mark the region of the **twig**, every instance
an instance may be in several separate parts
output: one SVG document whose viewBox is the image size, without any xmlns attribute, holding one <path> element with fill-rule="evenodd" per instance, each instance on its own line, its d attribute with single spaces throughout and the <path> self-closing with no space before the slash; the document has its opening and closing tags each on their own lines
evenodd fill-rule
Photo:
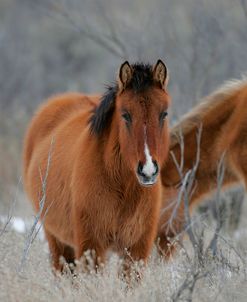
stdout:
<svg viewBox="0 0 247 302">
<path fill-rule="evenodd" d="M 220 216 L 218 204 L 220 201 L 221 190 L 224 178 L 225 170 L 224 164 L 225 154 L 227 153 L 224 152 L 221 157 L 217 168 L 217 182 L 216 201 L 216 206 L 217 216 L 216 223 L 216 227 L 213 238 L 212 238 L 210 243 L 208 247 L 208 250 L 211 250 L 213 255 L 216 255 L 217 251 L 217 247 L 218 235 L 222 227 L 222 220 Z"/>
<path fill-rule="evenodd" d="M 43 211 L 46 199 L 46 194 L 47 180 L 51 162 L 52 149 L 54 141 L 52 137 L 49 153 L 48 154 L 47 165 L 44 180 L 40 172 L 42 187 L 42 196 L 39 202 L 39 210 L 37 214 L 35 217 L 34 222 L 27 237 L 20 264 L 17 270 L 18 273 L 20 273 L 27 258 L 27 256 L 32 244 L 34 241 L 44 222 L 44 220 L 50 207 L 51 207 L 52 203 L 46 209 L 44 214 L 43 215 Z M 36 231 L 36 227 L 42 216 L 41 224 Z"/>
</svg>

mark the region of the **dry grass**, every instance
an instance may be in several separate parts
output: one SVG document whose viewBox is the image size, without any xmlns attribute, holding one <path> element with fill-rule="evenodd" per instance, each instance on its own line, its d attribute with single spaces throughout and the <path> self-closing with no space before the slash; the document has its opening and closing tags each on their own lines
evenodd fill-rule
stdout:
<svg viewBox="0 0 247 302">
<path fill-rule="evenodd" d="M 107 263 L 100 273 L 80 273 L 74 278 L 69 272 L 56 278 L 51 271 L 47 244 L 38 238 L 33 242 L 22 271 L 18 273 L 17 271 L 21 261 L 27 238 L 12 231 L 7 228 L 0 238 L 0 272 L 1 276 L 0 289 L 0 301 L 133 301 L 246 301 L 247 293 L 247 286 L 245 260 L 247 248 L 246 242 L 247 233 L 241 224 L 233 240 L 226 239 L 222 233 L 218 239 L 218 247 L 216 255 L 204 252 L 199 262 L 194 249 L 188 238 L 184 240 L 178 252 L 170 262 L 165 263 L 154 250 L 149 263 L 144 272 L 142 280 L 139 284 L 133 283 L 131 289 L 119 275 L 121 262 L 116 255 L 110 255 Z M 208 226 L 207 221 L 198 215 L 193 218 L 194 231 L 205 235 L 201 238 L 206 251 L 214 235 L 214 226 Z M 196 273 L 199 277 L 194 279 Z M 192 292 L 191 286 L 194 281 Z"/>
</svg>

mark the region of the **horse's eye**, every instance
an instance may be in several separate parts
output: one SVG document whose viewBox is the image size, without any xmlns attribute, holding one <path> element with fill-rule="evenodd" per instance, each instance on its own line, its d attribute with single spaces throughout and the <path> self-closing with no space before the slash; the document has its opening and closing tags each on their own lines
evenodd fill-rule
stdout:
<svg viewBox="0 0 247 302">
<path fill-rule="evenodd" d="M 164 111 L 160 113 L 159 120 L 161 124 L 163 121 L 164 121 L 168 114 L 166 111 Z"/>
<path fill-rule="evenodd" d="M 122 118 L 128 123 L 130 123 L 132 121 L 131 116 L 128 112 L 124 112 L 122 115 Z"/>
</svg>

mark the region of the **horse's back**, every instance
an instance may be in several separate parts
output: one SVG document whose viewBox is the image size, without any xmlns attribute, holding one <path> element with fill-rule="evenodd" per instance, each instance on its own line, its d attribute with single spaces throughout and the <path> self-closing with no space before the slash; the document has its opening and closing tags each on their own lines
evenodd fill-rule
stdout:
<svg viewBox="0 0 247 302">
<path fill-rule="evenodd" d="M 58 128 L 75 115 L 85 112 L 85 118 L 90 116 L 91 113 L 97 105 L 99 101 L 99 96 L 88 96 L 78 93 L 65 93 L 67 94 L 58 95 L 51 98 L 43 105 L 39 109 L 32 120 L 27 131 L 26 136 L 24 141 L 23 164 L 24 180 L 27 176 L 27 172 L 35 149 L 39 149 L 43 142 L 49 137 L 53 137 L 53 136 Z"/>
</svg>

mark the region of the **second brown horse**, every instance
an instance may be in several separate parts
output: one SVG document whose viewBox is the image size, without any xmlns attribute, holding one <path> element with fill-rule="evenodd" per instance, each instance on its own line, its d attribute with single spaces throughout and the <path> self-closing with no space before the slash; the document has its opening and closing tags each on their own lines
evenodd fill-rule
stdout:
<svg viewBox="0 0 247 302">
<path fill-rule="evenodd" d="M 169 239 L 183 231 L 185 222 L 184 207 L 183 201 L 178 205 L 177 201 L 180 189 L 182 179 L 175 163 L 174 158 L 180 163 L 182 157 L 183 165 L 182 177 L 192 169 L 196 162 L 197 154 L 200 154 L 198 165 L 194 181 L 194 188 L 189 203 L 190 208 L 202 201 L 206 194 L 212 193 L 217 187 L 218 183 L 218 171 L 219 162 L 223 159 L 225 170 L 222 186 L 223 189 L 241 182 L 247 187 L 247 153 L 246 149 L 247 137 L 247 78 L 240 80 L 234 80 L 229 82 L 207 97 L 197 106 L 188 113 L 171 129 L 170 150 L 175 156 L 169 156 L 161 172 L 162 176 L 163 190 L 163 202 L 158 234 L 161 240 L 161 247 L 164 253 L 169 255 L 169 251 L 168 247 Z M 198 146 L 197 133 L 201 127 L 201 134 L 200 143 Z M 173 220 L 171 223 L 171 216 L 173 216 Z"/>
</svg>

